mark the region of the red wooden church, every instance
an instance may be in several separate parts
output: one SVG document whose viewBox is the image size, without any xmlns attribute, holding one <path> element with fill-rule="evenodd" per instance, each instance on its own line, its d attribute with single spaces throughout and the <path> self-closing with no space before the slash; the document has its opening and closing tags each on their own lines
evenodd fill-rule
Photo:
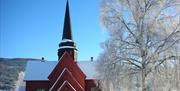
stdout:
<svg viewBox="0 0 180 91">
<path fill-rule="evenodd" d="M 67 2 L 65 16 L 63 33 L 62 40 L 59 45 L 58 54 L 58 61 L 29 61 L 27 65 L 25 76 L 24 81 L 25 79 L 26 85 L 26 91 L 99 91 L 98 88 L 95 83 L 96 78 L 95 77 L 95 62 L 91 61 L 79 61 L 78 63 L 77 59 L 76 54 L 77 56 L 77 50 L 74 42 L 72 38 L 72 34 L 71 27 L 70 18 L 68 0 Z"/>
</svg>

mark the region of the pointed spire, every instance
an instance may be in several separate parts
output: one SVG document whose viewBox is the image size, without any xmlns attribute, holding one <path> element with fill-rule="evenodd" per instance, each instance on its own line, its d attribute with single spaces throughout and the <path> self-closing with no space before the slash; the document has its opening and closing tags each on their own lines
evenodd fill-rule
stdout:
<svg viewBox="0 0 180 91">
<path fill-rule="evenodd" d="M 76 60 L 77 56 L 77 53 L 76 55 L 77 51 L 76 46 L 74 40 L 73 42 L 71 27 L 70 15 L 69 10 L 69 5 L 68 0 L 67 0 L 66 7 L 65 15 L 64 22 L 64 27 L 63 31 L 62 40 L 59 45 L 58 54 L 58 59 L 60 59 L 64 53 L 65 51 L 69 52 L 69 53 L 73 59 L 74 60 L 76 61 L 77 59 Z"/>
<path fill-rule="evenodd" d="M 72 36 L 71 25 L 70 15 L 69 10 L 69 5 L 68 0 L 67 0 L 66 7 L 65 15 L 64 22 L 64 26 L 62 39 L 68 39 L 72 40 Z"/>
</svg>

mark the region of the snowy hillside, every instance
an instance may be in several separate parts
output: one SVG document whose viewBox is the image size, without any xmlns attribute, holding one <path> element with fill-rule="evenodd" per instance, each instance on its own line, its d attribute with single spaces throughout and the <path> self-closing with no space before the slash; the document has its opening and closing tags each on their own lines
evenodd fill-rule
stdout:
<svg viewBox="0 0 180 91">
<path fill-rule="evenodd" d="M 19 85 L 23 85 L 24 84 L 23 82 L 23 78 L 26 65 L 26 64 L 29 59 L 17 58 L 14 59 L 0 58 L 0 91 L 16 91 L 18 89 Z"/>
</svg>

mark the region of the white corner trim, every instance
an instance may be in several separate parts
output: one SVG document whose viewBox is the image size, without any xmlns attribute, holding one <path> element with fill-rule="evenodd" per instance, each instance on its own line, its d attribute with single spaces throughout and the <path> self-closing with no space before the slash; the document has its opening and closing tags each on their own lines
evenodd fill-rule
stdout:
<svg viewBox="0 0 180 91">
<path fill-rule="evenodd" d="M 67 80 L 63 82 L 63 83 L 58 90 L 59 91 L 61 90 L 63 86 L 67 83 L 74 91 L 76 91 L 76 90 Z"/>
<path fill-rule="evenodd" d="M 53 89 L 55 85 L 62 76 L 65 71 L 66 70 L 67 70 L 75 81 L 81 88 L 83 91 L 84 89 L 83 88 L 76 80 L 73 76 L 71 72 L 65 67 L 62 72 L 57 79 L 53 85 L 50 89 L 49 91 L 53 91 L 51 90 Z"/>
</svg>

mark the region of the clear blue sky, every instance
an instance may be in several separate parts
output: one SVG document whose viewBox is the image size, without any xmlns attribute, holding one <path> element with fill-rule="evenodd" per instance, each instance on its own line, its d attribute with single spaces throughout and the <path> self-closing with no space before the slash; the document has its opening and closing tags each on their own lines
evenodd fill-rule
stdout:
<svg viewBox="0 0 180 91">
<path fill-rule="evenodd" d="M 46 60 L 57 60 L 57 55 L 58 45 L 61 40 L 62 32 L 63 28 L 66 0 L 0 0 L 0 57 L 13 58 L 38 58 L 45 57 Z M 100 26 L 99 11 L 99 0 L 69 0 L 70 8 L 71 21 L 74 41 L 76 42 L 78 50 L 78 60 L 89 60 L 91 56 L 96 58 L 102 50 L 100 47 L 100 43 L 104 41 L 107 37 L 107 33 L 101 30 Z"/>
</svg>

